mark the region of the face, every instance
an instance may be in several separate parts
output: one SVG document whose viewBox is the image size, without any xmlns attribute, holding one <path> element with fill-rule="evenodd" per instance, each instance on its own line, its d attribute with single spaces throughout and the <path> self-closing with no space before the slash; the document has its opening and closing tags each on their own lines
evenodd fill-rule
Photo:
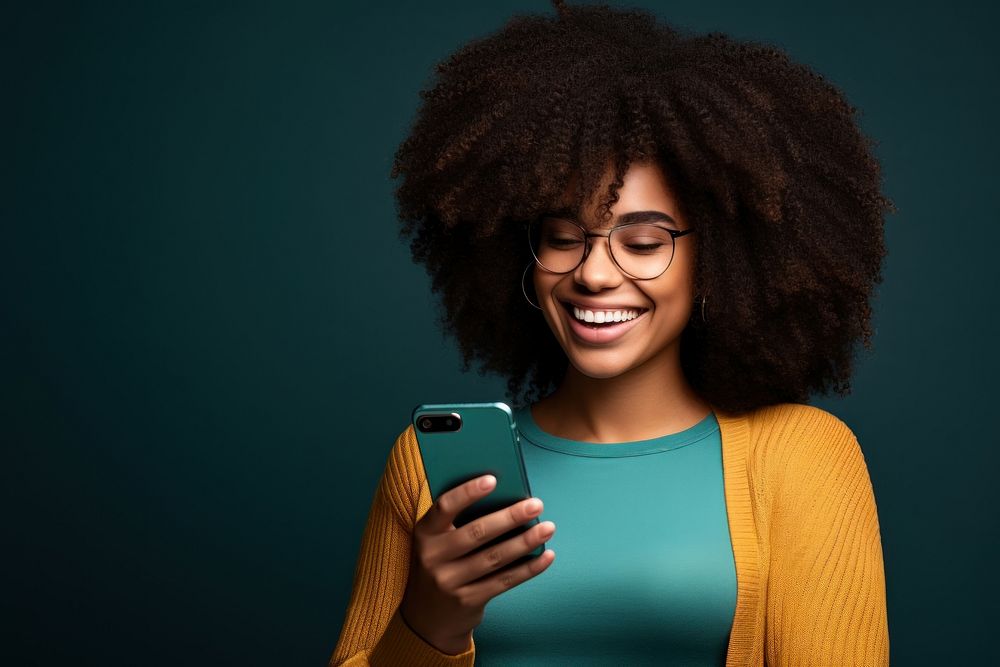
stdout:
<svg viewBox="0 0 1000 667">
<path fill-rule="evenodd" d="M 570 273 L 556 274 L 534 266 L 534 285 L 545 319 L 574 367 L 586 376 L 601 379 L 621 376 L 651 363 L 663 362 L 670 363 L 679 361 L 680 337 L 691 314 L 693 294 L 693 272 L 696 233 L 674 239 L 674 255 L 668 269 L 657 278 L 637 281 L 624 274 L 611 257 L 607 238 L 590 237 L 591 250 L 585 261 Z M 690 228 L 680 211 L 675 193 L 671 190 L 661 169 L 654 163 L 632 164 L 624 177 L 618 200 L 610 209 L 612 219 L 598 226 L 591 204 L 577 221 L 589 232 L 605 234 L 628 212 L 655 211 L 666 214 L 676 222 L 656 223 L 680 231 Z M 623 311 L 622 319 L 637 314 L 633 319 L 608 326 L 593 326 L 601 319 L 619 319 L 596 314 Z M 596 192 L 604 193 L 611 177 L 610 171 Z M 580 315 L 597 321 L 589 324 L 576 318 Z"/>
</svg>

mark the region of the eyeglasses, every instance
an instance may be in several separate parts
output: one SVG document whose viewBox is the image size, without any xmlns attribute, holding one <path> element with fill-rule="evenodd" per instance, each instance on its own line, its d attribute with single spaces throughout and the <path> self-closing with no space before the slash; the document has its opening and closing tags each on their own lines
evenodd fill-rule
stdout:
<svg viewBox="0 0 1000 667">
<path fill-rule="evenodd" d="M 529 225 L 529 240 L 532 253 L 538 265 L 547 271 L 560 274 L 572 272 L 586 260 L 592 247 L 590 237 L 604 237 L 608 239 L 608 246 L 612 259 L 621 271 L 633 279 L 648 280 L 662 275 L 671 264 L 674 253 L 675 239 L 695 231 L 691 229 L 681 231 L 670 229 L 659 224 L 644 222 L 629 223 L 615 226 L 606 234 L 591 233 L 575 222 L 560 218 L 546 217 L 532 221 Z"/>
</svg>

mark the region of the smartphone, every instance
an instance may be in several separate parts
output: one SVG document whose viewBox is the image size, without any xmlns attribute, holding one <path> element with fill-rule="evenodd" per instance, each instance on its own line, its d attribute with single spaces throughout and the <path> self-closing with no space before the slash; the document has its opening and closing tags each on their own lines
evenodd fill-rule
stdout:
<svg viewBox="0 0 1000 667">
<path fill-rule="evenodd" d="M 412 420 L 432 498 L 435 502 L 441 494 L 469 480 L 485 474 L 493 474 L 498 482 L 492 491 L 459 514 L 454 522 L 456 527 L 530 497 L 531 493 L 521 454 L 519 436 L 510 407 L 502 402 L 477 403 L 423 404 L 413 409 Z M 484 544 L 481 550 L 523 532 L 540 521 L 536 518 Z M 545 545 L 541 545 L 530 553 L 514 562 L 519 563 L 543 553 Z"/>
</svg>

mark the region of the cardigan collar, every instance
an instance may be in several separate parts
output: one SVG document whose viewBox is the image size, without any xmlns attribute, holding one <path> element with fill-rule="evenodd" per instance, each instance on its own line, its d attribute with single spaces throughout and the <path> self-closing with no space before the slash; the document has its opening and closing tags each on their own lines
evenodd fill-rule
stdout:
<svg viewBox="0 0 1000 667">
<path fill-rule="evenodd" d="M 712 406 L 721 430 L 724 483 L 727 514 L 737 576 L 737 600 L 726 660 L 727 667 L 750 664 L 754 654 L 755 638 L 759 637 L 757 626 L 761 601 L 761 574 L 756 529 L 752 509 L 747 465 L 750 442 L 749 420 L 747 416 L 729 413 Z"/>
</svg>

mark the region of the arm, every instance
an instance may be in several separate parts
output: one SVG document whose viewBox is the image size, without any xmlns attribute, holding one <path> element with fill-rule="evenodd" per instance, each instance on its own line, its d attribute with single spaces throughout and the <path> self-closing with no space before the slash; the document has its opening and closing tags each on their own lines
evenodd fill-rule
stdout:
<svg viewBox="0 0 1000 667">
<path fill-rule="evenodd" d="M 413 525 L 417 518 L 422 479 L 419 470 L 419 455 L 409 427 L 397 439 L 377 488 L 365 527 L 355 573 L 352 593 L 339 640 L 330 660 L 330 666 L 357 667 L 368 665 L 472 666 L 474 661 L 474 647 L 463 653 L 452 656 L 438 651 L 409 629 L 397 611 L 408 580 Z"/>
<path fill-rule="evenodd" d="M 772 499 L 770 538 L 770 569 L 767 596 L 765 650 L 768 665 L 847 665 L 888 666 L 888 632 L 884 570 L 877 511 L 871 482 L 859 443 L 848 427 L 831 414 L 817 411 L 810 414 L 820 418 L 803 431 L 809 434 L 787 448 L 775 469 L 781 471 Z"/>
</svg>

